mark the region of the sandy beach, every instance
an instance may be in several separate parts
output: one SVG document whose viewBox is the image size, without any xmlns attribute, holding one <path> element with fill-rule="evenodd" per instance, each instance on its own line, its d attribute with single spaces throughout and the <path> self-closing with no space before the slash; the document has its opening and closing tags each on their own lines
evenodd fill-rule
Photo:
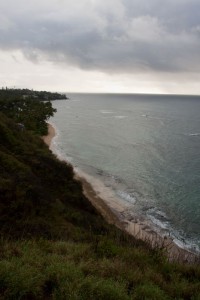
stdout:
<svg viewBox="0 0 200 300">
<path fill-rule="evenodd" d="M 75 169 L 75 179 L 81 181 L 83 188 L 84 194 L 92 204 L 101 214 L 108 223 L 113 224 L 122 230 L 139 239 L 146 241 L 151 244 L 152 247 L 158 247 L 164 249 L 170 261 L 171 260 L 176 260 L 184 262 L 193 262 L 196 260 L 197 256 L 193 253 L 180 247 L 174 243 L 172 238 L 170 236 L 166 236 L 162 237 L 144 220 L 139 218 L 134 218 L 128 215 L 128 210 L 125 206 L 112 195 L 113 194 L 109 195 L 110 190 L 106 191 L 106 198 L 97 188 L 90 184 L 90 176 L 80 172 L 77 173 Z M 48 135 L 41 137 L 50 148 L 52 140 L 56 134 L 54 127 L 50 124 L 48 124 Z M 106 189 L 104 186 L 104 190 Z"/>
<path fill-rule="evenodd" d="M 56 133 L 54 127 L 50 124 L 48 124 L 48 135 L 42 137 L 43 140 L 50 148 L 51 142 Z"/>
</svg>

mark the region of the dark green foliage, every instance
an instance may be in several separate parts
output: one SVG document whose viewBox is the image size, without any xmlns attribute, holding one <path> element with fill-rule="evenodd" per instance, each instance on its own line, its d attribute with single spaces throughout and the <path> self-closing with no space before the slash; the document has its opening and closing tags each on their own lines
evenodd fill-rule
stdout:
<svg viewBox="0 0 200 300">
<path fill-rule="evenodd" d="M 5 114 L 14 121 L 18 123 L 18 130 L 23 130 L 24 129 L 31 130 L 38 134 L 43 135 L 47 134 L 47 126 L 46 121 L 53 115 L 56 110 L 52 108 L 51 102 L 42 102 L 38 100 L 28 99 L 8 99 L 0 98 L 0 111 Z"/>
<path fill-rule="evenodd" d="M 0 112 L 4 113 L 18 124 L 19 129 L 23 130 L 25 125 L 25 129 L 34 131 L 36 133 L 42 135 L 47 135 L 47 126 L 46 122 L 56 111 L 56 109 L 53 109 L 50 100 L 61 99 L 67 99 L 67 96 L 57 93 L 52 93 L 44 91 L 36 91 L 25 89 L 3 89 L 3 87 L 0 91 Z"/>
<path fill-rule="evenodd" d="M 36 91 L 28 89 L 15 89 L 3 88 L 1 89 L 0 90 L 0 98 L 3 99 L 12 99 L 12 100 L 17 98 L 18 99 L 31 99 L 35 100 L 37 99 L 41 101 L 54 100 L 63 99 L 67 99 L 66 95 L 55 92 L 40 91 Z"/>
<path fill-rule="evenodd" d="M 0 218 L 1 234 L 7 232 L 19 236 L 19 235 L 34 234 L 39 235 L 44 233 L 49 236 L 55 235 L 57 223 L 62 222 L 67 218 L 73 223 L 77 225 L 89 228 L 90 224 L 85 214 L 90 213 L 94 214 L 94 209 L 85 198 L 82 193 L 82 189 L 81 184 L 73 179 L 73 170 L 71 166 L 56 159 L 39 137 L 33 135 L 27 131 L 22 131 L 18 129 L 17 125 L 0 113 L 0 134 L 2 137 L 0 144 L 0 193 L 1 197 L 0 208 Z M 63 216 L 61 217 L 59 222 L 59 215 Z M 53 225 L 56 227 L 52 230 Z"/>
</svg>

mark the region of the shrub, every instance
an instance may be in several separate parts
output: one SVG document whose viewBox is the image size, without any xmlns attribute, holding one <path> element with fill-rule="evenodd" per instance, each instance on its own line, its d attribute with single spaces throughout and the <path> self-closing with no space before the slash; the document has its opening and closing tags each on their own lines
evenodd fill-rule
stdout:
<svg viewBox="0 0 200 300">
<path fill-rule="evenodd" d="M 130 298 L 127 296 L 125 284 L 114 281 L 110 279 L 107 280 L 101 279 L 97 277 L 87 277 L 81 284 L 79 293 L 80 297 L 79 299 L 86 300 L 95 300 L 93 299 L 100 300 L 127 300 Z"/>
<path fill-rule="evenodd" d="M 133 299 L 141 300 L 145 300 L 149 299 L 154 300 L 166 300 L 170 298 L 157 286 L 153 284 L 149 283 L 145 283 L 135 288 L 133 296 Z"/>
</svg>

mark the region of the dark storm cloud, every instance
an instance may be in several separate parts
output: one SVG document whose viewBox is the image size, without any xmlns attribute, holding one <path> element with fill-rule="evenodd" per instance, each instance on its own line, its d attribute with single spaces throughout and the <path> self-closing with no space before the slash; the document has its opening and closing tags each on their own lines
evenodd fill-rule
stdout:
<svg viewBox="0 0 200 300">
<path fill-rule="evenodd" d="M 152 71 L 173 72 L 200 71 L 200 1 L 178 0 L 174 1 L 147 0 L 86 0 L 78 1 L 58 0 L 28 1 L 22 0 L 16 1 L 8 0 L 0 5 L 0 48 L 4 50 L 17 49 L 21 50 L 28 59 L 37 62 L 41 60 L 47 60 L 64 65 L 69 64 L 85 69 L 93 69 L 108 72 L 144 72 Z"/>
</svg>

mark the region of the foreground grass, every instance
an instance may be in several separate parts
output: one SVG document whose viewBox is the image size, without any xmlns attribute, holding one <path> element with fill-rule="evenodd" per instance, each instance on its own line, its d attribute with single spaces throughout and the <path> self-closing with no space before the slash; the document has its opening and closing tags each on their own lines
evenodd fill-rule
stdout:
<svg viewBox="0 0 200 300">
<path fill-rule="evenodd" d="M 114 239 L 103 236 L 99 236 L 98 243 L 94 242 L 54 241 L 41 239 L 37 240 L 13 241 L 1 240 L 0 255 L 0 292 L 2 299 L 105 299 L 111 300 L 146 299 L 200 299 L 200 268 L 193 266 L 168 263 L 162 254 L 157 251 L 151 251 L 141 246 L 136 248 L 132 245 L 122 245 Z"/>
</svg>

